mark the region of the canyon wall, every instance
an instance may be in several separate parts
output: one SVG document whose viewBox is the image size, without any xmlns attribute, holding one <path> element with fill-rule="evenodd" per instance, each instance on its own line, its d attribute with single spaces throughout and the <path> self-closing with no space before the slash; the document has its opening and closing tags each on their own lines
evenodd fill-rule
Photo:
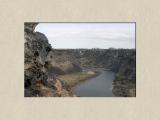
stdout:
<svg viewBox="0 0 160 120">
<path fill-rule="evenodd" d="M 53 55 L 54 53 L 55 58 L 57 58 L 57 61 L 63 60 L 63 62 L 66 61 L 70 61 L 78 65 L 82 68 L 84 69 L 93 68 L 104 68 L 114 72 L 116 75 L 113 85 L 113 93 L 117 96 L 130 96 L 132 97 L 136 95 L 136 53 L 135 49 L 70 49 L 64 50 L 66 49 L 62 49 L 60 50 L 54 50 Z"/>
<path fill-rule="evenodd" d="M 55 73 L 53 71 L 54 69 L 51 63 L 50 59 L 48 59 L 48 56 L 52 50 L 52 48 L 50 44 L 49 45 L 48 40 L 45 35 L 39 32 L 34 32 L 34 30 L 35 26 L 39 23 L 25 23 L 24 26 L 24 37 L 25 41 L 24 46 L 24 82 L 25 94 L 24 92 L 25 97 L 35 97 L 39 96 L 43 97 L 44 96 L 48 97 L 55 96 L 72 96 L 72 94 L 70 91 L 70 89 L 66 84 L 55 77 Z"/>
</svg>

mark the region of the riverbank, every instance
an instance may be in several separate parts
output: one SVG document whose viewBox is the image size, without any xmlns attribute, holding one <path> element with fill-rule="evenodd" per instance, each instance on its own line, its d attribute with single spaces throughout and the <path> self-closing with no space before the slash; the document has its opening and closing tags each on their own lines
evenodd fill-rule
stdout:
<svg viewBox="0 0 160 120">
<path fill-rule="evenodd" d="M 56 77 L 63 81 L 68 85 L 71 87 L 73 87 L 79 83 L 86 80 L 94 77 L 98 75 L 100 73 L 97 71 L 81 71 L 83 72 L 78 72 L 64 75 L 60 75 Z"/>
<path fill-rule="evenodd" d="M 82 97 L 114 97 L 114 94 L 112 92 L 112 84 L 115 77 L 113 72 L 109 71 L 102 70 L 98 70 L 99 74 L 95 77 L 88 79 L 86 81 L 79 84 L 78 84 L 72 88 L 72 92 L 77 96 Z"/>
</svg>

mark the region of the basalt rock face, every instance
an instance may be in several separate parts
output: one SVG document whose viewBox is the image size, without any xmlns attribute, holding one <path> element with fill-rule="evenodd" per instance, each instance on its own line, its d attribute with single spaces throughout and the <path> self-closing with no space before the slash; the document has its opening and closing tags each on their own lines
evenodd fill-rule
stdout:
<svg viewBox="0 0 160 120">
<path fill-rule="evenodd" d="M 47 57 L 52 50 L 52 48 L 44 34 L 38 32 L 34 32 L 34 29 L 38 23 L 25 23 L 24 26 L 24 36 L 25 40 L 24 47 L 25 47 L 24 52 L 24 76 L 25 76 L 24 81 L 25 93 L 25 97 L 45 96 L 51 97 L 52 96 L 72 96 L 72 94 L 70 91 L 69 87 L 64 83 L 55 77 L 54 72 L 54 70 L 51 64 L 51 62 Z M 51 70 L 52 68 L 52 72 Z"/>
<path fill-rule="evenodd" d="M 82 69 L 77 62 L 78 61 L 77 59 L 79 58 L 75 58 L 76 56 L 76 54 L 69 54 L 72 53 L 67 51 L 69 50 L 61 50 L 63 49 L 59 50 L 53 49 L 52 52 L 50 52 L 48 56 L 48 60 L 51 61 L 51 65 L 52 65 L 54 69 L 54 73 L 57 75 L 70 74 L 70 73 L 81 72 L 82 70 Z"/>
</svg>

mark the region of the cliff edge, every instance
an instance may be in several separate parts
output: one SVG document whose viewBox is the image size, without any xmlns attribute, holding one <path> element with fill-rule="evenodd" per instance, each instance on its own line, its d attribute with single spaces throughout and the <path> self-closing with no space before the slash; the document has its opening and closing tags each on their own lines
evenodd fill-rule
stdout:
<svg viewBox="0 0 160 120">
<path fill-rule="evenodd" d="M 70 91 L 69 87 L 63 82 L 56 78 L 54 72 L 50 72 L 50 69 L 52 69 L 51 61 L 49 61 L 49 59 L 47 57 L 52 50 L 52 48 L 48 41 L 47 37 L 43 34 L 39 32 L 34 32 L 34 30 L 36 26 L 38 23 L 25 23 L 24 26 L 24 37 L 25 41 L 24 46 L 24 85 L 25 91 L 24 96 L 27 97 L 37 97 L 42 96 L 40 97 L 46 96 L 44 97 L 59 96 L 72 96 L 72 94 Z"/>
</svg>

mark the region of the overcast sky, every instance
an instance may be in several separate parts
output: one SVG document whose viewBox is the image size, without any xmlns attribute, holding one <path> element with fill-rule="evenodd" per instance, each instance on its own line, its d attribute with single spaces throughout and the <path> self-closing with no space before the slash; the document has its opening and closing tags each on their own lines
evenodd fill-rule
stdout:
<svg viewBox="0 0 160 120">
<path fill-rule="evenodd" d="M 35 30 L 43 33 L 47 36 L 48 39 L 53 48 L 61 49 L 63 48 L 67 49 L 68 48 L 89 48 L 87 49 L 94 48 L 105 48 L 103 49 L 112 48 L 135 48 L 135 24 L 133 23 L 42 23 L 38 24 Z"/>
</svg>

